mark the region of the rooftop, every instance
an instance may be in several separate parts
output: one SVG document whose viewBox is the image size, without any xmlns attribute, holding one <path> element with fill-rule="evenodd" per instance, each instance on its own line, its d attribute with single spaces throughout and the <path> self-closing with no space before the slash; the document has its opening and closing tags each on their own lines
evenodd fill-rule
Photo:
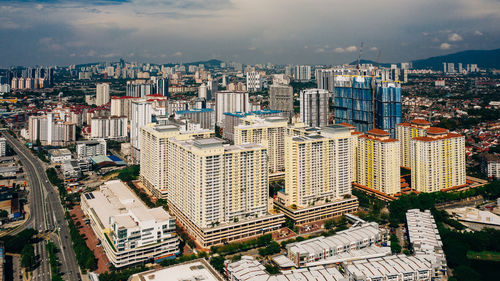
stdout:
<svg viewBox="0 0 500 281">
<path fill-rule="evenodd" d="M 205 259 L 197 259 L 192 261 L 155 270 L 148 271 L 132 275 L 129 279 L 131 281 L 222 281 L 224 280 L 211 266 Z"/>
</svg>

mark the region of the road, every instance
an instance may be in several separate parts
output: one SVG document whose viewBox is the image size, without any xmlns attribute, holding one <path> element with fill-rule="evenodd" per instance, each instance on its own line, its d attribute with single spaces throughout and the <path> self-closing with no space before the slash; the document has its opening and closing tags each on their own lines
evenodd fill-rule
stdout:
<svg viewBox="0 0 500 281">
<path fill-rule="evenodd" d="M 80 281 L 79 270 L 72 244 L 67 223 L 64 216 L 65 213 L 60 201 L 59 196 L 54 186 L 49 182 L 44 168 L 40 160 L 36 157 L 21 143 L 7 132 L 3 131 L 3 135 L 7 140 L 10 146 L 17 154 L 22 164 L 31 187 L 30 196 L 31 216 L 28 221 L 21 229 L 27 227 L 31 227 L 41 232 L 58 230 L 59 238 L 53 241 L 61 252 L 60 255 L 61 273 L 64 280 L 71 281 Z M 51 279 L 47 253 L 45 247 L 46 241 L 44 240 L 34 245 L 35 250 L 35 254 L 39 256 L 40 264 L 33 271 L 33 281 L 48 281 Z"/>
</svg>

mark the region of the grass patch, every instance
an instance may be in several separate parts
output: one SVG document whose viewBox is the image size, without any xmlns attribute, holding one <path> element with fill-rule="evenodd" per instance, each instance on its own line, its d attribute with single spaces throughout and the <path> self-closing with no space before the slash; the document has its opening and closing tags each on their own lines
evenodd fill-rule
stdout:
<svg viewBox="0 0 500 281">
<path fill-rule="evenodd" d="M 467 254 L 467 258 L 475 260 L 491 261 L 495 261 L 496 262 L 500 261 L 500 252 L 486 251 L 474 252 L 476 251 L 468 251 Z"/>
</svg>

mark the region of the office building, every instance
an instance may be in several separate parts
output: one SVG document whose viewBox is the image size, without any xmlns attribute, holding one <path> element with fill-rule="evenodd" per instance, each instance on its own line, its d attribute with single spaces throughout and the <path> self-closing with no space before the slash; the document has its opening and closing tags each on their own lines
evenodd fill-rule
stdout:
<svg viewBox="0 0 500 281">
<path fill-rule="evenodd" d="M 257 116 L 261 118 L 271 117 L 275 116 L 279 116 L 279 117 L 283 116 L 283 112 L 275 110 L 264 109 L 264 110 L 251 111 L 247 112 L 228 112 L 224 113 L 223 132 L 223 137 L 230 140 L 234 141 L 234 128 L 240 124 L 242 119 L 248 116 Z"/>
<path fill-rule="evenodd" d="M 329 107 L 329 93 L 327 90 L 317 89 L 309 89 L 300 91 L 300 112 L 301 122 L 305 123 L 307 126 L 314 127 L 322 127 L 328 125 Z"/>
<path fill-rule="evenodd" d="M 364 76 L 357 76 L 337 75 L 334 79 L 334 89 L 335 93 L 334 106 L 335 123 L 348 123 L 355 126 L 357 131 L 366 132 L 374 128 L 381 129 L 389 132 L 393 138 L 396 136 L 396 125 L 401 122 L 402 111 L 401 98 L 401 87 L 399 82 L 373 81 L 374 77 Z"/>
<path fill-rule="evenodd" d="M 221 243 L 263 234 L 267 232 L 276 230 L 284 220 L 283 214 L 269 215 L 268 210 L 268 171 L 267 152 L 266 148 L 258 144 L 224 145 L 222 140 L 214 138 L 207 139 L 191 139 L 187 140 L 173 139 L 169 140 L 168 145 L 169 162 L 167 182 L 169 207 L 190 235 L 204 248 Z"/>
<path fill-rule="evenodd" d="M 447 129 L 431 127 L 426 130 L 426 136 L 416 137 L 410 141 L 411 157 L 411 182 L 412 188 L 420 192 L 432 192 L 465 186 L 466 182 L 466 176 L 465 141 L 465 137 L 455 133 L 450 133 Z"/>
<path fill-rule="evenodd" d="M 131 105 L 132 101 L 140 99 L 136 97 L 122 96 L 120 97 L 116 96 L 111 97 L 110 115 L 115 116 L 123 116 L 127 117 L 127 119 L 131 120 Z"/>
<path fill-rule="evenodd" d="M 107 144 L 105 140 L 106 139 L 94 139 L 96 140 L 83 141 L 79 141 L 76 143 L 76 147 L 77 155 L 79 159 L 86 159 L 94 156 L 103 155 L 107 155 Z"/>
<path fill-rule="evenodd" d="M 98 83 L 96 86 L 96 104 L 97 106 L 101 106 L 107 104 L 109 101 L 110 103 L 110 87 L 108 83 Z"/>
<path fill-rule="evenodd" d="M 400 192 L 400 145 L 398 140 L 390 138 L 390 133 L 379 129 L 374 129 L 369 131 L 365 134 L 358 137 L 357 158 L 357 168 L 356 183 L 366 188 L 379 191 L 389 195 L 393 195 Z"/>
<path fill-rule="evenodd" d="M 91 118 L 91 133 L 90 135 L 91 139 L 105 139 L 118 140 L 118 141 L 127 139 L 128 134 L 127 127 L 128 123 L 126 117 L 110 116 L 106 117 L 97 117 Z"/>
<path fill-rule="evenodd" d="M 296 65 L 294 69 L 294 75 L 293 75 L 295 80 L 298 80 L 303 82 L 311 80 L 311 66 L 307 65 Z"/>
<path fill-rule="evenodd" d="M 216 114 L 216 124 L 221 125 L 224 120 L 224 113 L 229 112 L 241 112 L 245 113 L 251 111 L 251 107 L 249 99 L 248 92 L 240 91 L 221 91 L 216 93 L 216 106 L 215 110 Z"/>
<path fill-rule="evenodd" d="M 266 267 L 252 256 L 242 256 L 239 261 L 229 263 L 226 268 L 226 275 L 229 281 L 275 281 L 279 280 L 288 281 L 324 280 L 335 281 L 348 281 L 348 279 L 341 274 L 338 269 L 334 267 L 326 268 L 322 266 L 300 269 L 284 270 L 279 274 L 275 275 L 271 275 L 266 271 Z"/>
<path fill-rule="evenodd" d="M 171 125 L 160 125 L 151 123 L 141 128 L 141 147 L 140 151 L 141 155 L 140 168 L 140 179 L 145 186 L 156 198 L 166 199 L 168 194 L 168 184 L 167 180 L 168 174 L 168 168 L 171 163 L 167 148 L 169 138 L 178 137 L 185 139 L 194 138 L 208 138 L 214 136 L 214 132 L 210 130 L 200 130 L 189 132 L 181 132 L 178 127 Z"/>
<path fill-rule="evenodd" d="M 413 251 L 416 257 L 422 256 L 434 259 L 434 262 L 438 268 L 436 268 L 436 273 L 446 273 L 447 269 L 446 257 L 442 248 L 443 244 L 436 224 L 430 210 L 421 211 L 418 209 L 411 209 L 406 212 L 407 226 L 409 241 L 413 249 Z"/>
<path fill-rule="evenodd" d="M 411 164 L 411 152 L 410 143 L 412 138 L 426 136 L 426 130 L 430 127 L 431 123 L 423 119 L 416 119 L 409 122 L 401 123 L 396 126 L 397 131 L 396 136 L 400 143 L 400 166 L 404 167 L 409 169 Z"/>
<path fill-rule="evenodd" d="M 194 123 L 199 124 L 201 128 L 213 130 L 215 127 L 215 111 L 210 108 L 204 108 L 202 109 L 196 109 L 176 111 L 175 114 L 175 119 L 184 119 Z"/>
<path fill-rule="evenodd" d="M 322 264 L 332 264 L 342 262 L 340 259 L 345 258 L 351 261 L 357 259 L 362 259 L 363 255 L 353 256 L 345 255 L 351 252 L 362 254 L 362 249 L 369 249 L 365 254 L 377 256 L 375 257 L 390 255 L 390 248 L 386 248 L 381 251 L 372 250 L 371 246 L 380 245 L 388 240 L 389 232 L 383 228 L 379 228 L 378 224 L 374 222 L 370 222 L 355 226 L 339 232 L 332 236 L 325 237 L 321 236 L 311 239 L 299 242 L 291 243 L 286 246 L 288 258 L 293 262 L 296 267 L 311 266 Z"/>
<path fill-rule="evenodd" d="M 226 281 L 221 274 L 214 269 L 206 259 L 201 258 L 190 261 L 170 266 L 164 268 L 154 269 L 134 274 L 129 277 L 128 281 L 164 280 L 207 281 Z"/>
<path fill-rule="evenodd" d="M 55 145 L 64 146 L 74 142 L 76 139 L 76 127 L 75 123 L 71 122 L 66 122 L 60 119 L 56 118 L 53 113 L 49 113 L 41 116 L 30 116 L 28 122 L 28 141 L 35 143 L 38 139 L 42 145 Z"/>
<path fill-rule="evenodd" d="M 253 72 L 247 72 L 246 75 L 246 87 L 248 91 L 253 92 L 261 91 L 262 90 L 263 82 L 263 78 L 259 72 L 251 71 Z"/>
<path fill-rule="evenodd" d="M 285 161 L 284 157 L 285 151 L 285 137 L 287 134 L 287 119 L 280 117 L 273 117 L 261 118 L 254 115 L 250 115 L 241 119 L 241 124 L 235 127 L 234 128 L 234 143 L 238 145 L 246 143 L 256 143 L 261 144 L 267 148 L 269 164 L 269 170 L 270 176 L 278 174 L 283 175 L 285 170 Z"/>
<path fill-rule="evenodd" d="M 0 140 L 0 157 L 2 157 L 6 156 L 6 151 L 7 143 L 5 138 L 1 137 Z"/>
<path fill-rule="evenodd" d="M 177 222 L 161 207 L 150 209 L 122 182 L 118 180 L 105 182 L 97 191 L 82 194 L 81 199 L 82 211 L 90 221 L 90 225 L 94 232 L 101 242 L 105 253 L 112 265 L 118 268 L 140 263 L 152 261 L 158 262 L 166 258 L 171 258 L 180 253 L 179 246 L 179 239 L 175 231 Z"/>
<path fill-rule="evenodd" d="M 327 203 L 351 194 L 351 169 L 352 154 L 351 135 L 349 129 L 341 126 L 324 127 L 321 134 L 297 137 L 298 136 L 289 136 L 285 137 L 285 190 L 287 198 L 286 205 L 294 205 L 298 207 L 305 207 L 317 204 Z"/>
<path fill-rule="evenodd" d="M 293 89 L 291 86 L 285 85 L 274 84 L 269 87 L 269 108 L 273 110 L 279 110 L 288 113 L 289 118 L 294 112 L 293 103 L 294 102 Z"/>
</svg>

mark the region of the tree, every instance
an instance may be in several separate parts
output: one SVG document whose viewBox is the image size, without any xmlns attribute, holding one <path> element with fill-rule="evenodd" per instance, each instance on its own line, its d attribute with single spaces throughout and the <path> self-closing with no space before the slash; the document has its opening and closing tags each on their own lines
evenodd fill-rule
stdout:
<svg viewBox="0 0 500 281">
<path fill-rule="evenodd" d="M 265 267 L 266 271 L 270 274 L 279 274 L 280 272 L 279 268 L 278 266 L 274 266 L 270 264 L 266 264 Z"/>
<path fill-rule="evenodd" d="M 29 269 L 34 265 L 35 256 L 34 252 L 34 248 L 32 244 L 25 244 L 21 252 L 21 264 L 24 268 Z"/>
<path fill-rule="evenodd" d="M 0 218 L 7 218 L 9 214 L 8 211 L 4 210 L 0 210 Z"/>
<path fill-rule="evenodd" d="M 224 257 L 222 256 L 215 256 L 210 259 L 210 263 L 217 271 L 222 272 L 224 271 Z"/>
<path fill-rule="evenodd" d="M 391 243 L 390 248 L 391 246 L 391 251 L 393 254 L 398 253 L 400 253 L 402 249 L 401 245 L 399 244 L 399 240 L 397 236 L 393 233 L 392 233 L 390 237 L 390 241 Z"/>
</svg>

